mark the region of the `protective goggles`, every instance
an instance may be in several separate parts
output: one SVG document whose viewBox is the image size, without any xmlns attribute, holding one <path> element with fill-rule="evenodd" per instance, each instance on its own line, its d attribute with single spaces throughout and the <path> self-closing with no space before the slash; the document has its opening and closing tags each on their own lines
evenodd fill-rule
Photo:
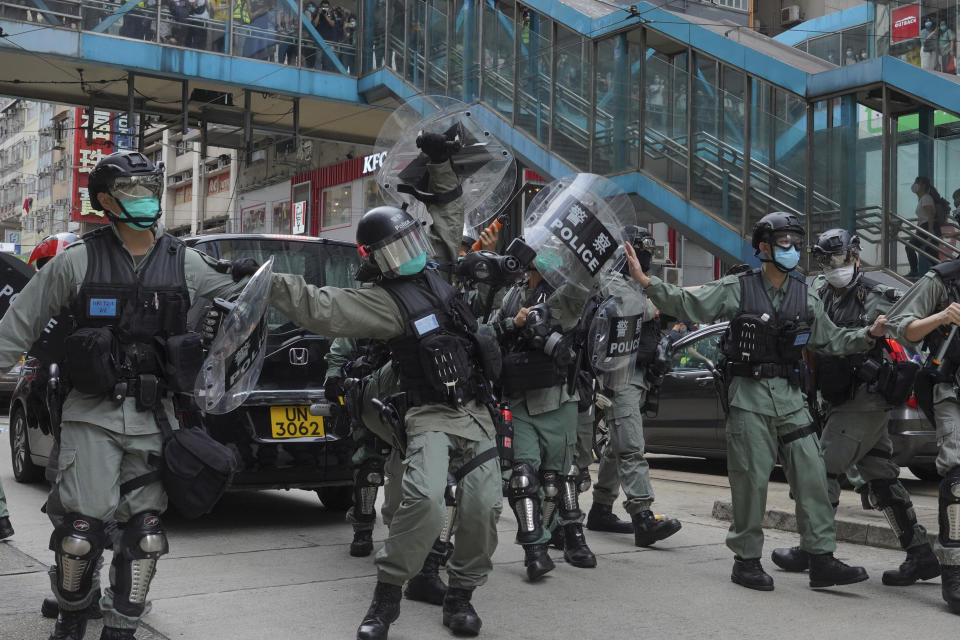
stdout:
<svg viewBox="0 0 960 640">
<path fill-rule="evenodd" d="M 408 232 L 385 243 L 381 246 L 369 249 L 374 254 L 377 264 L 382 271 L 396 273 L 401 266 L 425 253 L 429 255 L 432 250 L 420 224 L 415 224 L 410 227 Z M 366 252 L 362 247 L 361 255 Z"/>
<path fill-rule="evenodd" d="M 798 248 L 802 246 L 804 239 L 803 235 L 799 233 L 790 231 L 781 231 L 772 233 L 770 243 L 775 246 L 778 246 L 782 248 L 788 248 L 792 246 L 797 246 Z"/>
<path fill-rule="evenodd" d="M 854 263 L 857 254 L 852 251 L 844 251 L 836 253 L 827 253 L 819 252 L 815 253 L 815 259 L 820 266 L 825 269 L 835 269 Z"/>
<path fill-rule="evenodd" d="M 645 250 L 649 250 L 653 249 L 656 245 L 655 239 L 651 236 L 645 236 L 635 240 L 632 243 L 635 249 Z"/>
<path fill-rule="evenodd" d="M 126 201 L 147 198 L 160 198 L 163 187 L 163 173 L 142 175 L 126 176 L 117 177 L 109 190 L 110 195 L 121 201 Z"/>
</svg>

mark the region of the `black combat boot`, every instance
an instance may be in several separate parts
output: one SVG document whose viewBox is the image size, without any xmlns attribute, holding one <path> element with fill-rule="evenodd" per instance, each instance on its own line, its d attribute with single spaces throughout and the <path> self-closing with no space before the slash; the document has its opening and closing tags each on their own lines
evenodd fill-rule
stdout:
<svg viewBox="0 0 960 640">
<path fill-rule="evenodd" d="M 83 640 L 87 625 L 87 617 L 85 609 L 77 611 L 60 611 L 54 629 L 48 640 Z"/>
<path fill-rule="evenodd" d="M 942 597 L 947 604 L 950 611 L 956 614 L 960 614 L 960 565 L 941 565 L 942 587 Z"/>
<path fill-rule="evenodd" d="M 850 566 L 836 559 L 831 552 L 822 554 L 809 554 L 810 562 L 810 588 L 822 588 L 840 585 L 854 584 L 868 579 L 868 574 L 863 567 Z"/>
<path fill-rule="evenodd" d="M 100 637 L 100 640 L 136 640 L 134 629 L 125 629 L 109 627 L 103 627 Z"/>
<path fill-rule="evenodd" d="M 11 524 L 8 516 L 3 516 L 5 517 L 0 517 L 0 540 L 8 538 L 14 535 L 14 530 Z"/>
<path fill-rule="evenodd" d="M 565 545 L 565 539 L 563 527 L 559 526 L 556 526 L 551 535 L 551 539 L 547 542 L 548 546 L 559 550 L 563 550 Z"/>
<path fill-rule="evenodd" d="M 649 546 L 674 534 L 681 529 L 682 525 L 679 520 L 668 518 L 658 518 L 648 509 L 632 516 L 636 546 Z"/>
<path fill-rule="evenodd" d="M 360 624 L 357 631 L 357 640 L 386 640 L 390 625 L 398 618 L 402 593 L 400 586 L 379 582 L 376 586 L 372 602 Z"/>
<path fill-rule="evenodd" d="M 437 605 L 442 605 L 448 588 L 440 577 L 439 570 L 444 563 L 444 555 L 431 551 L 427 556 L 420 572 L 409 580 L 403 594 L 409 599 Z"/>
<path fill-rule="evenodd" d="M 477 636 L 483 623 L 470 602 L 473 591 L 473 588 L 461 588 L 449 587 L 443 602 L 443 608 L 442 623 L 456 635 L 469 636 Z"/>
<path fill-rule="evenodd" d="M 373 551 L 372 530 L 362 530 L 354 532 L 354 536 L 350 546 L 349 552 L 352 557 L 368 557 Z"/>
<path fill-rule="evenodd" d="M 731 576 L 732 582 L 751 589 L 763 591 L 771 591 L 775 588 L 773 578 L 764 571 L 759 558 L 749 559 L 743 559 L 739 556 L 735 556 L 733 570 Z"/>
<path fill-rule="evenodd" d="M 905 560 L 898 569 L 885 571 L 882 576 L 882 584 L 889 586 L 909 586 L 920 580 L 927 580 L 936 577 L 941 573 L 939 561 L 934 553 L 930 544 L 926 543 L 909 549 Z"/>
<path fill-rule="evenodd" d="M 810 566 L 810 554 L 797 546 L 790 548 L 777 548 L 772 552 L 771 557 L 773 563 L 783 570 L 789 572 L 800 572 L 808 570 Z"/>
<path fill-rule="evenodd" d="M 564 537 L 564 559 L 570 564 L 576 567 L 583 568 L 594 568 L 597 564 L 596 556 L 587 545 L 581 523 L 570 523 L 562 526 Z"/>
<path fill-rule="evenodd" d="M 594 502 L 588 514 L 586 527 L 590 530 L 629 534 L 634 532 L 633 522 L 622 520 L 614 513 L 613 514 L 611 505 L 605 505 Z"/>
<path fill-rule="evenodd" d="M 59 611 L 59 604 L 55 597 L 49 596 L 43 600 L 41 607 L 41 614 L 44 618 L 53 619 L 57 618 Z M 103 614 L 99 604 L 101 597 L 101 591 L 98 589 L 95 597 L 86 610 L 87 620 L 96 619 L 101 619 Z"/>
<path fill-rule="evenodd" d="M 524 566 L 526 567 L 527 574 L 530 581 L 535 581 L 555 568 L 555 564 L 549 556 L 546 544 L 528 544 L 523 546 L 525 554 Z"/>
</svg>

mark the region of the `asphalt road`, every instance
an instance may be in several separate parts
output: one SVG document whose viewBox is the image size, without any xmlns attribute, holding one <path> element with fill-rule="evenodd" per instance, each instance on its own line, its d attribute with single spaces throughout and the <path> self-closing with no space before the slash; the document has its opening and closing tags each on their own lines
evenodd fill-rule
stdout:
<svg viewBox="0 0 960 640">
<path fill-rule="evenodd" d="M 520 548 L 512 543 L 516 521 L 506 509 L 499 525 L 501 537 L 489 583 L 476 591 L 474 602 L 484 621 L 481 638 L 510 640 L 668 637 L 673 638 L 849 638 L 956 637 L 960 618 L 947 612 L 940 598 L 939 580 L 900 590 L 882 586 L 879 574 L 901 562 L 901 552 L 842 543 L 837 555 L 867 567 L 872 579 L 859 585 L 820 591 L 808 589 L 806 576 L 781 573 L 765 562 L 776 581 L 775 592 L 752 592 L 729 582 L 732 556 L 723 543 L 726 525 L 710 517 L 713 501 L 730 497 L 722 467 L 701 461 L 671 458 L 653 460 L 657 511 L 681 518 L 684 528 L 672 538 L 646 550 L 635 548 L 629 536 L 588 532 L 588 541 L 600 558 L 597 569 L 577 569 L 565 564 L 559 551 L 553 553 L 558 568 L 539 584 L 526 583 Z M 346 551 L 352 534 L 341 513 L 325 511 L 313 493 L 272 491 L 229 494 L 213 514 L 195 522 L 166 518 L 172 552 L 161 560 L 151 593 L 153 605 L 138 639 L 255 640 L 266 638 L 351 639 L 368 605 L 376 577 L 372 558 L 351 558 Z M 5 419 L 0 449 L 0 477 L 6 490 L 16 535 L 0 545 L 0 640 L 46 640 L 53 623 L 39 617 L 39 602 L 49 591 L 49 522 L 38 509 L 45 496 L 45 485 L 18 485 L 12 477 Z M 441 624 L 439 607 L 405 601 L 400 618 L 391 628 L 391 640 L 451 637 Z M 795 544 L 795 534 L 771 530 L 766 548 Z M 771 502 L 787 494 L 782 482 L 772 484 Z M 932 495 L 933 486 L 913 480 L 911 490 Z M 374 540 L 381 541 L 387 530 L 378 524 Z M 99 625 L 92 625 L 86 637 L 98 638 Z M 857 496 L 844 494 L 843 503 L 853 505 Z"/>
</svg>

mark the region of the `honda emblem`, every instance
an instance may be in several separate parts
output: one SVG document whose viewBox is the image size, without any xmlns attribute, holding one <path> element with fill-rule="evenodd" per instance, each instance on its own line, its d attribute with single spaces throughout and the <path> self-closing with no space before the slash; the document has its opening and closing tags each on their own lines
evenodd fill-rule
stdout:
<svg viewBox="0 0 960 640">
<path fill-rule="evenodd" d="M 308 351 L 306 348 L 298 347 L 289 349 L 289 358 L 290 364 L 297 366 L 303 366 L 308 364 L 309 358 Z"/>
</svg>

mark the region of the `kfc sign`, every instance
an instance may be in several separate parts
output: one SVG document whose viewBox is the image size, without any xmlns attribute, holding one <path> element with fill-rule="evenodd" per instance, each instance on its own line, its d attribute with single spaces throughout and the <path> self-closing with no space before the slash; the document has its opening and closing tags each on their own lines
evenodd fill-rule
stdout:
<svg viewBox="0 0 960 640">
<path fill-rule="evenodd" d="M 71 220 L 98 223 L 108 223 L 104 213 L 93 209 L 90 204 L 87 186 L 90 172 L 103 157 L 113 152 L 112 113 L 103 111 L 95 111 L 92 134 L 88 143 L 89 124 L 88 110 L 77 108 L 75 112 L 75 128 L 73 182 L 73 198 L 71 214 Z"/>
<path fill-rule="evenodd" d="M 381 167 L 387 153 L 386 152 L 382 152 L 366 156 L 363 159 L 363 176 L 378 170 Z"/>
<path fill-rule="evenodd" d="M 892 10 L 891 22 L 892 25 L 891 34 L 892 43 L 896 43 L 918 37 L 920 29 L 920 8 L 919 4 L 914 4 Z"/>
</svg>

